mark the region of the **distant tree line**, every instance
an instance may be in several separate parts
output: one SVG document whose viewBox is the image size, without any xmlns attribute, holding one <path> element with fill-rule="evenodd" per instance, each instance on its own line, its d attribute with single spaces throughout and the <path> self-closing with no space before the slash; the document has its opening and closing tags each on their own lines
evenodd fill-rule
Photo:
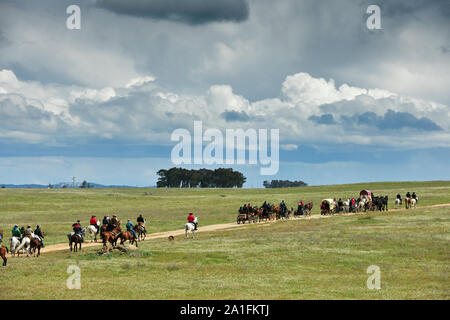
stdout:
<svg viewBox="0 0 450 320">
<path fill-rule="evenodd" d="M 271 182 L 265 181 L 263 182 L 263 186 L 266 188 L 281 188 L 294 187 L 307 186 L 307 183 L 306 183 L 302 181 L 298 181 L 280 180 L 272 180 Z"/>
<path fill-rule="evenodd" d="M 214 170 L 204 169 L 195 170 L 195 169 L 188 170 L 188 169 L 174 167 L 168 170 L 162 169 L 157 172 L 158 177 L 157 187 L 161 188 L 165 187 L 169 188 L 173 187 L 178 188 L 235 188 L 233 187 L 241 188 L 247 179 L 240 171 L 235 171 L 231 168 L 219 168 Z"/>
</svg>

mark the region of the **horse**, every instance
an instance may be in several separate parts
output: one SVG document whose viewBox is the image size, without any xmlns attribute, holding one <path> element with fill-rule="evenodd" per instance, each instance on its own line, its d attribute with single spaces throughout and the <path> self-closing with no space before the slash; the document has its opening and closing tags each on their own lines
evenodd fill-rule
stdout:
<svg viewBox="0 0 450 320">
<path fill-rule="evenodd" d="M 311 214 L 311 213 L 313 206 L 313 202 L 311 202 L 307 203 L 304 207 L 304 213 L 306 216 L 310 216 Z"/>
<path fill-rule="evenodd" d="M 32 252 L 33 256 L 36 256 L 36 249 L 38 250 L 37 255 L 38 258 L 40 256 L 40 252 L 42 245 L 40 239 L 36 236 L 32 238 L 30 244 L 30 252 Z M 45 235 L 44 232 L 43 234 L 42 232 L 42 239 Z"/>
<path fill-rule="evenodd" d="M 14 257 L 15 254 L 19 255 L 19 250 L 17 250 L 17 249 L 21 243 L 20 239 L 18 237 L 12 236 L 8 241 L 8 243 L 10 247 L 10 251 L 12 256 Z"/>
<path fill-rule="evenodd" d="M 79 245 L 79 249 L 81 252 L 81 247 L 82 239 L 81 235 L 77 234 L 76 234 L 73 232 L 72 232 L 68 234 L 68 235 L 70 250 L 71 251 L 77 252 L 78 250 L 78 246 L 76 245 Z M 74 247 L 72 250 L 72 246 L 74 243 Z"/>
<path fill-rule="evenodd" d="M 185 238 L 188 239 L 188 232 L 190 232 L 192 236 L 192 239 L 194 239 L 195 229 L 195 224 L 198 223 L 198 217 L 195 217 L 194 222 L 194 223 L 189 222 L 185 224 Z"/>
<path fill-rule="evenodd" d="M 114 248 L 117 244 L 117 240 L 121 232 L 120 225 L 120 223 L 118 223 L 118 225 L 111 231 L 107 231 L 107 227 L 104 225 L 102 228 L 102 233 L 103 247 L 106 248 L 109 241 Z"/>
<path fill-rule="evenodd" d="M 402 203 L 401 199 L 397 198 L 396 198 L 394 202 L 396 206 L 398 206 L 402 204 Z"/>
<path fill-rule="evenodd" d="M 357 206 L 358 212 L 362 212 L 362 210 L 366 211 L 366 204 L 367 200 L 364 198 L 363 198 L 358 202 Z"/>
<path fill-rule="evenodd" d="M 5 246 L 0 245 L 0 256 L 3 260 L 3 266 L 6 266 L 7 264 L 7 260 L 6 255 L 8 252 L 8 248 Z"/>
<path fill-rule="evenodd" d="M 100 221 L 97 221 L 97 224 L 98 228 L 97 228 L 93 225 L 89 225 L 87 228 L 87 238 L 91 239 L 91 243 L 93 241 L 97 242 L 97 238 L 96 238 L 100 230 Z M 92 240 L 92 236 L 94 236 L 94 240 Z"/>
<path fill-rule="evenodd" d="M 259 212 L 258 213 L 258 219 L 259 221 L 263 220 L 264 222 L 264 219 L 269 220 L 273 220 L 273 212 L 275 209 L 274 205 L 270 205 L 265 211 L 261 208 Z"/>
<path fill-rule="evenodd" d="M 27 256 L 29 256 L 31 252 L 30 253 L 30 248 L 31 240 L 34 236 L 33 232 L 31 236 L 24 236 L 21 243 L 16 249 L 16 251 L 19 251 L 25 249 L 27 253 Z"/>
<path fill-rule="evenodd" d="M 409 209 L 411 206 L 411 204 L 412 198 L 405 198 L 405 209 Z"/>
<path fill-rule="evenodd" d="M 125 232 L 121 232 L 118 237 L 121 240 L 120 245 L 123 245 L 125 241 L 130 241 L 131 246 L 134 242 L 136 245 L 136 247 L 138 247 L 138 243 L 137 239 L 132 232 L 128 231 L 123 231 Z"/>
<path fill-rule="evenodd" d="M 413 198 L 411 198 L 410 201 L 410 207 L 415 208 L 417 203 L 417 200 Z"/>
<path fill-rule="evenodd" d="M 138 241 L 144 241 L 146 237 L 146 229 L 144 225 L 140 223 L 138 223 L 138 224 L 134 226 L 134 230 L 136 233 L 138 237 L 137 236 Z"/>
</svg>

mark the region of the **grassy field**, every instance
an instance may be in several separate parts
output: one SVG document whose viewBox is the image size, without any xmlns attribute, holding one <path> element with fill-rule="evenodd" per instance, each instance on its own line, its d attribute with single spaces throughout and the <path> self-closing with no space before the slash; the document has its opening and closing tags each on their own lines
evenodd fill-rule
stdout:
<svg viewBox="0 0 450 320">
<path fill-rule="evenodd" d="M 85 248 L 82 253 L 58 252 L 48 253 L 38 258 L 10 258 L 6 268 L 0 268 L 0 299 L 242 299 L 450 299 L 449 255 L 450 207 L 419 208 L 412 210 L 349 216 L 337 216 L 325 219 L 280 221 L 274 224 L 256 224 L 237 229 L 198 234 L 194 241 L 177 238 L 173 243 L 163 239 L 147 240 L 135 250 L 124 253 L 116 252 L 106 255 L 97 255 L 99 248 Z M 0 229 L 9 230 L 12 224 L 41 223 L 48 236 L 48 243 L 63 242 L 72 222 L 78 218 L 87 221 L 92 212 L 99 216 L 118 212 L 120 218 L 136 217 L 139 212 L 150 218 L 152 232 L 182 228 L 187 211 L 192 211 L 199 215 L 202 224 L 229 222 L 235 220 L 237 207 L 245 201 L 260 204 L 265 200 L 273 202 L 283 199 L 292 207 L 298 198 L 317 203 L 321 198 L 354 196 L 365 187 L 379 195 L 386 194 L 393 200 L 396 193 L 417 192 L 421 206 L 450 202 L 450 182 L 410 182 L 406 183 L 382 183 L 269 190 L 256 189 L 182 190 L 131 189 L 101 190 L 0 190 Z M 78 265 L 81 270 L 81 290 L 70 290 L 66 288 L 67 268 L 71 265 Z M 381 290 L 369 290 L 365 284 L 369 275 L 365 272 L 370 265 L 378 265 L 381 271 Z"/>
<path fill-rule="evenodd" d="M 373 183 L 277 189 L 200 189 L 185 190 L 177 189 L 17 189 L 0 189 L 0 227 L 8 238 L 14 224 L 21 226 L 30 224 L 33 228 L 39 223 L 47 236 L 47 244 L 66 242 L 66 234 L 71 230 L 71 225 L 79 218 L 83 225 L 88 225 L 90 217 L 95 214 L 99 218 L 108 215 L 116 214 L 124 222 L 128 217 L 134 221 L 140 213 L 150 222 L 150 233 L 183 228 L 188 212 L 193 212 L 199 217 L 201 226 L 235 221 L 238 209 L 245 202 L 260 205 L 266 200 L 271 203 L 279 203 L 283 198 L 289 207 L 295 207 L 300 198 L 305 202 L 314 201 L 313 214 L 319 214 L 319 202 L 325 198 L 342 198 L 357 197 L 362 189 L 370 189 L 377 195 L 389 195 L 391 208 L 395 195 L 399 192 L 403 196 L 409 191 L 415 191 L 419 197 L 419 206 L 443 203 L 450 203 L 450 181 L 414 182 Z"/>
</svg>

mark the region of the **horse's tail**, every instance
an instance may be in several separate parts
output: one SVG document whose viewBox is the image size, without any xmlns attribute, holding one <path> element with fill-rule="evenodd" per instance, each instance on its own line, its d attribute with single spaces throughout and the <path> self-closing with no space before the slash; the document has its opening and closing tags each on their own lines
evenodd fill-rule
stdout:
<svg viewBox="0 0 450 320">
<path fill-rule="evenodd" d="M 6 246 L 5 245 L 6 252 L 9 253 L 8 247 Z"/>
</svg>

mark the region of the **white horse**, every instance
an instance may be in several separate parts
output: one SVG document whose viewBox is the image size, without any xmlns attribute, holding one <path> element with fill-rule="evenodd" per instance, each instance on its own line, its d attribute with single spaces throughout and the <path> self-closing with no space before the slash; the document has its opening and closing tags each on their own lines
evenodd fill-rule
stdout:
<svg viewBox="0 0 450 320">
<path fill-rule="evenodd" d="M 413 198 L 411 198 L 410 203 L 410 207 L 415 208 L 417 203 L 417 200 Z"/>
<path fill-rule="evenodd" d="M 100 228 L 100 221 L 97 221 L 97 223 L 98 229 L 93 226 L 94 225 L 89 225 L 87 228 L 87 238 L 91 239 L 91 243 L 93 241 L 92 238 L 93 237 L 94 237 L 94 241 L 97 242 L 97 240 L 96 238 L 99 232 L 100 231 L 96 231 L 101 229 Z"/>
<path fill-rule="evenodd" d="M 362 198 L 360 202 L 359 201 L 357 208 L 358 206 L 358 211 L 360 212 L 364 210 L 367 199 L 366 198 Z"/>
<path fill-rule="evenodd" d="M 28 256 L 30 256 L 31 252 L 31 248 L 30 244 L 31 242 L 31 238 L 34 238 L 34 233 L 32 233 L 30 238 L 27 236 L 25 236 L 22 240 L 21 244 L 16 248 L 16 251 L 20 251 L 21 250 L 26 249 L 27 255 Z"/>
<path fill-rule="evenodd" d="M 185 237 L 187 240 L 188 236 L 188 232 L 191 232 L 192 236 L 192 239 L 194 239 L 195 228 L 195 224 L 199 223 L 198 222 L 198 217 L 195 217 L 194 222 L 195 223 L 191 223 L 189 222 L 185 224 Z"/>
<path fill-rule="evenodd" d="M 18 256 L 19 254 L 19 250 L 16 249 L 20 246 L 20 241 L 18 237 L 12 236 L 8 241 L 10 248 L 11 255 L 13 258 L 16 252 Z"/>
<path fill-rule="evenodd" d="M 401 200 L 397 198 L 395 200 L 395 204 L 396 206 L 401 205 Z"/>
</svg>

